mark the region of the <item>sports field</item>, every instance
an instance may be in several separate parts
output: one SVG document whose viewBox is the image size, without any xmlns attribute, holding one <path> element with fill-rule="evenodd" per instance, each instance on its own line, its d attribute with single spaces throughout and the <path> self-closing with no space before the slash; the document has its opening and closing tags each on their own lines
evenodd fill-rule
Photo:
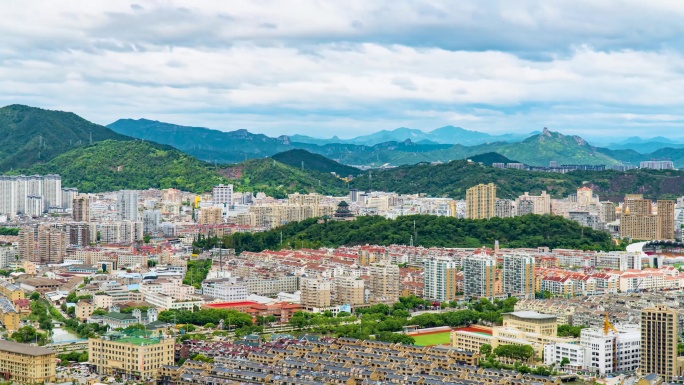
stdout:
<svg viewBox="0 0 684 385">
<path fill-rule="evenodd" d="M 428 346 L 448 344 L 450 343 L 450 332 L 445 332 L 412 336 L 415 340 L 415 345 L 420 346 Z"/>
</svg>

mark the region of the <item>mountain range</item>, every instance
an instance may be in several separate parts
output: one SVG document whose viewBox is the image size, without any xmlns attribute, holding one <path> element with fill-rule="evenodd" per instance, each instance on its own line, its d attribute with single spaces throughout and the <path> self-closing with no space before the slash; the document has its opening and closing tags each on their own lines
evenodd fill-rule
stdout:
<svg viewBox="0 0 684 385">
<path fill-rule="evenodd" d="M 450 126 L 439 128 L 428 133 L 418 130 L 403 128 L 332 143 L 335 138 L 319 141 L 309 137 L 297 135 L 274 138 L 244 130 L 227 132 L 205 128 L 180 126 L 156 121 L 123 119 L 107 126 L 120 134 L 171 145 L 205 161 L 221 163 L 234 163 L 247 159 L 271 156 L 277 153 L 294 149 L 303 149 L 351 166 L 364 167 L 396 166 L 426 162 L 446 162 L 456 159 L 463 159 L 487 152 L 494 152 L 532 166 L 547 166 L 551 160 L 561 164 L 604 164 L 608 166 L 624 163 L 637 164 L 641 161 L 653 159 L 672 159 L 678 167 L 684 167 L 684 157 L 676 143 L 668 143 L 666 147 L 649 152 L 642 150 L 658 140 L 669 140 L 664 138 L 643 139 L 639 138 L 629 138 L 615 145 L 614 149 L 593 146 L 579 136 L 567 136 L 545 129 L 524 139 L 514 135 L 495 136 Z M 452 144 L 438 142 L 453 142 L 457 140 L 480 144 L 467 145 L 462 143 Z M 506 138 L 517 141 L 493 140 Z M 636 147 L 640 152 L 629 148 Z"/>
<path fill-rule="evenodd" d="M 409 140 L 402 142 L 388 142 L 370 146 L 348 144 L 306 145 L 332 152 L 347 152 L 361 158 L 387 156 L 393 152 L 403 157 L 418 159 L 438 154 L 447 160 L 442 164 L 408 164 L 395 168 L 365 172 L 294 146 L 287 137 L 273 138 L 251 134 L 245 130 L 231 133 L 235 146 L 260 148 L 259 143 L 288 147 L 287 151 L 230 165 L 203 161 L 170 145 L 132 138 L 87 121 L 73 114 L 15 105 L 0 109 L 0 136 L 13 146 L 3 146 L 0 161 L 12 173 L 36 174 L 57 173 L 62 176 L 64 186 L 73 186 L 84 192 L 97 192 L 131 188 L 136 189 L 173 187 L 198 193 L 208 191 L 217 183 L 233 183 L 238 191 L 262 191 L 274 197 L 283 197 L 292 192 L 319 192 L 324 194 L 345 195 L 349 186 L 365 190 L 371 182 L 374 189 L 411 193 L 422 192 L 432 196 L 462 197 L 466 188 L 478 183 L 496 182 L 501 197 L 514 197 L 526 191 L 534 192 L 544 190 L 555 196 L 564 195 L 583 185 L 589 185 L 605 199 L 618 199 L 626 193 L 639 192 L 654 198 L 669 198 L 684 195 L 684 172 L 643 170 L 592 172 L 575 172 L 560 174 L 495 169 L 478 163 L 526 161 L 535 154 L 580 163 L 586 159 L 602 162 L 641 155 L 632 150 L 612 150 L 593 147 L 580 137 L 563 135 L 546 130 L 519 143 L 498 142 L 473 146 L 413 143 Z M 214 130 L 180 127 L 176 130 L 192 139 L 198 131 L 208 136 L 218 135 L 217 140 L 225 140 L 224 133 Z M 472 162 L 445 158 L 450 153 L 467 153 Z M 676 154 L 684 160 L 684 150 L 662 149 L 653 154 Z M 30 147 L 35 137 L 51 139 L 54 143 L 40 143 L 38 148 Z M 356 177 L 349 183 L 331 173 L 341 176 L 350 175 Z M 31 134 L 26 136 L 16 131 L 21 128 Z M 42 155 L 30 157 L 38 150 Z"/>
<path fill-rule="evenodd" d="M 322 145 L 335 143 L 352 144 L 371 146 L 386 142 L 402 142 L 408 139 L 417 144 L 459 144 L 468 146 L 477 145 L 494 142 L 516 142 L 521 141 L 528 137 L 540 133 L 538 132 L 533 132 L 529 134 L 512 134 L 494 135 L 453 126 L 444 126 L 428 132 L 417 129 L 402 127 L 392 130 L 382 130 L 378 132 L 349 139 L 341 139 L 336 136 L 328 139 L 320 139 L 302 135 L 294 135 L 289 138 L 293 142 Z"/>
</svg>

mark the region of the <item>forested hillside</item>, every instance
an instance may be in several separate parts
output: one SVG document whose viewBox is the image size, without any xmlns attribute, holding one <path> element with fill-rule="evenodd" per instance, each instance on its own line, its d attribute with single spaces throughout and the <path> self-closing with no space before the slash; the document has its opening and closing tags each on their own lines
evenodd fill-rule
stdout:
<svg viewBox="0 0 684 385">
<path fill-rule="evenodd" d="M 229 181 L 219 175 L 212 166 L 169 146 L 163 146 L 141 141 L 119 141 L 107 140 L 69 151 L 44 164 L 37 165 L 25 170 L 19 170 L 15 173 L 40 174 L 56 173 L 62 175 L 62 186 L 76 187 L 82 192 L 91 192 L 114 191 L 122 189 L 176 188 L 197 193 L 211 191 L 212 186 L 219 183 L 228 183 Z"/>
<path fill-rule="evenodd" d="M 323 173 L 312 170 L 303 170 L 283 164 L 272 159 L 268 158 L 249 160 L 236 165 L 220 169 L 219 174 L 228 179 L 241 191 L 265 192 L 267 195 L 279 198 L 285 198 L 288 194 L 297 192 L 302 193 L 315 192 L 327 195 L 346 195 L 348 190 L 345 182 L 328 173 Z"/>
<path fill-rule="evenodd" d="M 70 112 L 54 111 L 21 105 L 10 105 L 0 109 L 0 137 L 2 141 L 0 148 L 0 171 L 6 171 L 12 169 L 27 167 L 37 163 L 47 162 L 56 156 L 72 149 L 88 145 L 91 141 L 96 142 L 109 139 L 120 140 L 128 140 L 132 138 L 118 134 L 107 128 L 90 122 Z"/>
<path fill-rule="evenodd" d="M 498 169 L 464 161 L 454 161 L 438 165 L 422 164 L 395 168 L 376 172 L 372 171 L 372 190 L 391 191 L 405 194 L 423 192 L 431 196 L 441 196 L 464 199 L 468 188 L 481 183 L 493 183 L 497 185 L 497 196 L 501 198 L 514 198 L 526 192 L 537 194 L 543 190 L 555 197 L 563 197 L 575 192 L 578 187 L 585 186 L 592 187 L 602 200 L 610 199 L 614 201 L 621 200 L 627 193 L 642 193 L 649 198 L 673 198 L 684 195 L 684 172 L 673 170 L 666 171 L 644 170 L 631 170 L 627 172 L 607 171 L 599 172 L 575 171 L 564 174 L 508 169 Z M 358 177 L 349 184 L 364 191 L 369 185 L 368 173 Z"/>
<path fill-rule="evenodd" d="M 335 161 L 318 154 L 311 153 L 305 150 L 297 149 L 273 155 L 271 158 L 290 166 L 304 170 L 313 170 L 318 172 L 327 173 L 335 172 L 338 176 L 345 177 L 350 175 L 354 176 L 360 174 L 361 170 L 354 167 L 343 165 Z"/>
<path fill-rule="evenodd" d="M 495 218 L 488 220 L 474 220 L 424 215 L 401 216 L 394 221 L 378 216 L 367 216 L 359 217 L 353 221 L 328 221 L 319 224 L 317 218 L 285 225 L 270 231 L 259 233 L 237 233 L 224 238 L 223 244 L 238 251 L 261 251 L 267 249 L 295 248 L 306 247 L 310 248 L 347 246 L 370 244 L 386 245 L 395 244 L 409 244 L 412 235 L 414 244 L 427 247 L 479 247 L 485 245 L 493 246 L 495 240 L 499 240 L 501 247 L 541 247 L 604 250 L 612 249 L 610 234 L 582 227 L 576 222 L 557 216 L 545 216 L 529 215 L 512 218 Z M 284 241 L 280 242 L 281 233 Z"/>
</svg>

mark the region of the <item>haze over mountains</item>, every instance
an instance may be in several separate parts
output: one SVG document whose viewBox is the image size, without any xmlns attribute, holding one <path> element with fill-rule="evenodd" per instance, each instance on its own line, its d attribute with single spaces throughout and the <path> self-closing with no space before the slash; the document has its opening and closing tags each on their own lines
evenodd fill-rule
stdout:
<svg viewBox="0 0 684 385">
<path fill-rule="evenodd" d="M 336 136 L 328 139 L 320 139 L 302 135 L 294 135 L 290 136 L 290 140 L 294 142 L 323 145 L 334 143 L 357 144 L 371 146 L 382 143 L 393 141 L 402 142 L 408 139 L 419 144 L 459 144 L 468 146 L 500 141 L 515 142 L 521 141 L 528 137 L 540 133 L 538 132 L 533 132 L 529 134 L 515 134 L 493 135 L 481 132 L 469 130 L 460 127 L 448 126 L 444 126 L 427 132 L 417 129 L 402 127 L 392 130 L 382 130 L 378 132 L 349 139 L 340 139 Z"/>
<path fill-rule="evenodd" d="M 560 164 L 604 164 L 608 166 L 623 163 L 638 164 L 641 160 L 658 159 L 672 159 L 679 168 L 684 166 L 684 155 L 678 150 L 684 146 L 665 138 L 643 139 L 634 137 L 606 148 L 593 146 L 580 136 L 568 136 L 547 130 L 524 136 L 517 134 L 493 135 L 451 126 L 442 127 L 429 132 L 406 128 L 399 128 L 391 131 L 385 130 L 372 134 L 345 140 L 334 137 L 329 139 L 318 139 L 300 135 L 282 136 L 275 138 L 242 130 L 227 132 L 198 127 L 189 127 L 142 119 L 121 119 L 109 125 L 112 130 L 124 135 L 171 145 L 206 161 L 221 163 L 233 163 L 252 158 L 269 156 L 293 149 L 303 149 L 335 160 L 343 164 L 355 166 L 376 167 L 387 164 L 392 165 L 416 164 L 422 162 L 445 162 L 490 152 L 495 152 L 529 165 L 546 166 L 551 161 L 556 161 Z M 652 152 L 643 149 L 657 147 Z M 662 146 L 654 145 L 663 142 Z"/>
</svg>

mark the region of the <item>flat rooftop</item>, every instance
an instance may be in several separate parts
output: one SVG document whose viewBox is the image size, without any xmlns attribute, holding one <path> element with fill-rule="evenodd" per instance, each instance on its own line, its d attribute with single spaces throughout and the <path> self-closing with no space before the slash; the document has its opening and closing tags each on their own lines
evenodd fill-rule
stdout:
<svg viewBox="0 0 684 385">
<path fill-rule="evenodd" d="M 504 315 L 512 315 L 519 318 L 536 319 L 554 319 L 558 318 L 554 315 L 551 315 L 539 313 L 535 311 L 515 311 L 517 312 L 504 313 Z"/>
<path fill-rule="evenodd" d="M 0 351 L 5 351 L 14 353 L 27 355 L 34 356 L 40 356 L 52 354 L 55 354 L 55 351 L 47 348 L 21 343 L 3 340 L 0 340 Z"/>
<path fill-rule="evenodd" d="M 143 344 L 148 345 L 156 344 L 160 342 L 159 339 L 153 338 L 131 337 L 124 337 L 124 338 L 112 340 L 112 342 L 130 343 L 138 346 L 142 346 Z"/>
</svg>

